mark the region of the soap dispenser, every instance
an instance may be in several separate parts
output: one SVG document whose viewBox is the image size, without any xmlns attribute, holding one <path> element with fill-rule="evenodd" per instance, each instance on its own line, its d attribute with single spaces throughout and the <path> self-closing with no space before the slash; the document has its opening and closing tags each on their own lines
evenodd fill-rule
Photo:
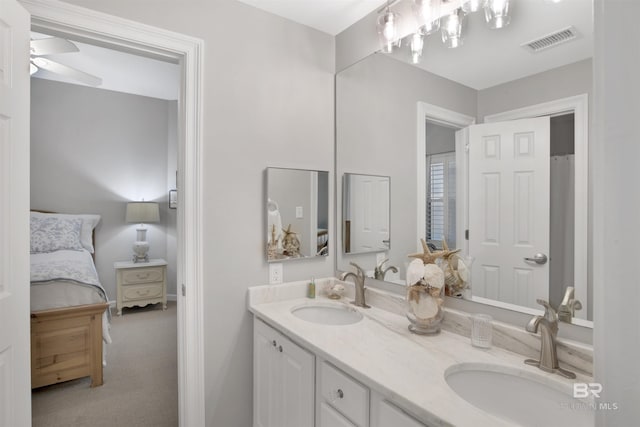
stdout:
<svg viewBox="0 0 640 427">
<path fill-rule="evenodd" d="M 316 297 L 316 287 L 315 282 L 313 277 L 312 276 L 310 283 L 309 281 L 308 288 L 307 297 L 313 299 Z"/>
</svg>

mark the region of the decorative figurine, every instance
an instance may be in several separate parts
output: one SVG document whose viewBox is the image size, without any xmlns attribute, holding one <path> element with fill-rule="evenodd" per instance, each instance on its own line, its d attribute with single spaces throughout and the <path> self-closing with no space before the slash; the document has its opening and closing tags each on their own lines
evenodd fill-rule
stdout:
<svg viewBox="0 0 640 427">
<path fill-rule="evenodd" d="M 292 257 L 300 257 L 300 242 L 295 232 L 291 231 L 291 225 L 290 223 L 285 231 L 283 228 L 284 234 L 282 239 L 283 253 L 284 255 Z"/>
</svg>

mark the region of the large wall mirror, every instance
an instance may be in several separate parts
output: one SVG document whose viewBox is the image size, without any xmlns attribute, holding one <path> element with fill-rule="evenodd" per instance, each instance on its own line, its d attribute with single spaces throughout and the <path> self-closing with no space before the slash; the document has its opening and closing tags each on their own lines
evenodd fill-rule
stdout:
<svg viewBox="0 0 640 427">
<path fill-rule="evenodd" d="M 574 287 L 573 299 L 580 300 L 582 309 L 575 311 L 574 323 L 588 325 L 592 317 L 592 298 L 588 241 L 588 112 L 592 85 L 591 64 L 593 37 L 591 2 L 514 1 L 511 25 L 501 30 L 487 30 L 481 14 L 467 15 L 465 43 L 456 49 L 446 49 L 437 34 L 425 38 L 424 56 L 419 64 L 411 64 L 408 49 L 389 54 L 375 53 L 338 73 L 336 80 L 336 176 L 351 172 L 390 177 L 390 233 L 393 237 L 391 247 L 370 253 L 337 253 L 337 269 L 348 270 L 352 261 L 372 273 L 381 259 L 398 269 L 383 279 L 390 283 L 403 284 L 409 254 L 421 251 L 420 238 L 424 238 L 432 247 L 441 248 L 444 242 L 475 258 L 472 265 L 472 293 L 465 296 L 474 301 L 528 313 L 537 312 L 536 298 L 548 299 L 556 309 L 561 305 L 569 287 Z M 569 27 L 577 35 L 574 39 L 535 53 L 520 45 Z M 338 213 L 343 211 L 344 194 L 338 189 Z"/>
<path fill-rule="evenodd" d="M 327 171 L 320 171 L 269 167 L 266 171 L 267 188 L 265 204 L 266 214 L 266 254 L 268 262 L 302 259 L 318 256 L 328 256 L 329 241 L 328 224 L 329 212 L 328 201 L 329 187 Z"/>
</svg>

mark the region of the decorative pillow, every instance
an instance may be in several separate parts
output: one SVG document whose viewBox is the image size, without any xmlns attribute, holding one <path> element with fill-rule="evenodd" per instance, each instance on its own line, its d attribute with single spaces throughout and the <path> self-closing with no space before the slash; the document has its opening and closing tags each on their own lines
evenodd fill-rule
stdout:
<svg viewBox="0 0 640 427">
<path fill-rule="evenodd" d="M 82 226 L 82 220 L 78 218 L 73 219 L 55 218 L 40 218 L 32 216 L 30 220 L 31 238 L 31 253 L 53 252 L 59 250 L 84 250 L 80 240 L 80 234 Z"/>
<path fill-rule="evenodd" d="M 80 241 L 83 247 L 91 253 L 94 253 L 93 240 L 93 231 L 101 219 L 100 215 L 92 214 L 67 214 L 53 213 L 31 212 L 31 217 L 48 218 L 57 218 L 74 219 L 78 218 L 82 220 L 82 228 L 80 234 Z"/>
</svg>

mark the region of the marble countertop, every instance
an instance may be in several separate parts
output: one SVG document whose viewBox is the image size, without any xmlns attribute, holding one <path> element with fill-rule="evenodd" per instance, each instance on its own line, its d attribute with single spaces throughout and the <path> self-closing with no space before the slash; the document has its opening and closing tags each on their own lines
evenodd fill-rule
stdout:
<svg viewBox="0 0 640 427">
<path fill-rule="evenodd" d="M 346 372 L 359 381 L 382 394 L 389 400 L 404 408 L 426 423 L 444 426 L 512 426 L 513 424 L 482 411 L 461 398 L 446 383 L 444 374 L 446 370 L 459 363 L 473 363 L 478 366 L 487 365 L 499 365 L 531 372 L 557 387 L 571 389 L 571 383 L 556 375 L 547 373 L 523 363 L 524 357 L 494 346 L 485 350 L 471 346 L 469 337 L 446 331 L 434 336 L 422 336 L 413 334 L 407 329 L 408 321 L 405 317 L 391 311 L 378 308 L 373 301 L 368 301 L 373 307 L 369 309 L 354 307 L 364 315 L 362 321 L 349 325 L 327 325 L 312 323 L 298 318 L 291 313 L 292 308 L 304 305 L 312 305 L 320 303 L 346 304 L 353 289 L 349 282 L 344 282 L 348 295 L 340 301 L 331 300 L 321 295 L 323 288 L 337 279 L 329 278 L 315 281 L 319 296 L 315 299 L 306 298 L 306 282 L 295 282 L 279 285 L 254 287 L 249 289 L 248 308 L 252 313 L 302 346 Z M 589 377 L 578 374 L 576 381 L 589 382 Z"/>
</svg>

